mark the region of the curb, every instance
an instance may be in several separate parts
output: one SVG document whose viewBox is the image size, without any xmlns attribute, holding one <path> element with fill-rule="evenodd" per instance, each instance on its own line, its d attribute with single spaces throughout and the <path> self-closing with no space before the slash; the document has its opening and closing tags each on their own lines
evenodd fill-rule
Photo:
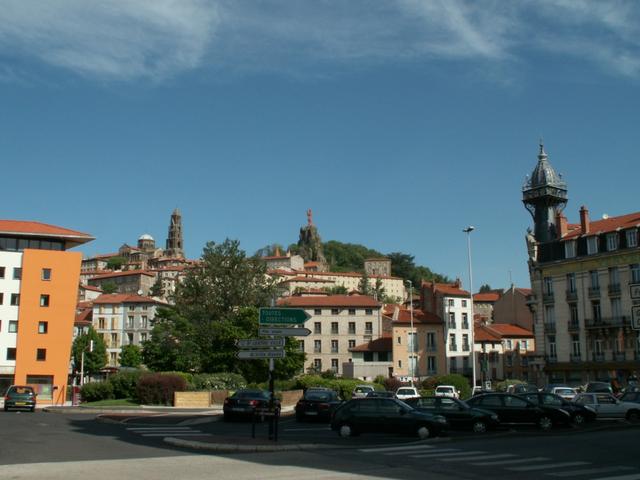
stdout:
<svg viewBox="0 0 640 480">
<path fill-rule="evenodd" d="M 257 453 L 280 452 L 301 451 L 318 449 L 341 448 L 338 446 L 315 444 L 299 444 L 277 445 L 251 445 L 229 444 L 212 443 L 187 440 L 171 437 L 166 437 L 162 440 L 168 444 L 174 446 L 194 449 L 211 451 L 221 453 Z"/>
</svg>

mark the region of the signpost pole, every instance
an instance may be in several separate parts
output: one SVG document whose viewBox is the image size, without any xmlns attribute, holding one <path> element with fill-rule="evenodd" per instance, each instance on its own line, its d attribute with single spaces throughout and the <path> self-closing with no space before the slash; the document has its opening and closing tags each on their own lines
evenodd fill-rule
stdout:
<svg viewBox="0 0 640 480">
<path fill-rule="evenodd" d="M 274 374 L 275 362 L 273 358 L 269 358 L 269 390 L 270 394 L 269 409 L 270 413 L 275 411 L 275 403 L 274 380 Z M 274 434 L 274 427 L 275 415 L 269 415 L 269 421 L 268 438 L 271 440 Z M 275 305 L 275 296 L 271 300 L 271 307 L 273 308 Z M 271 338 L 275 338 L 272 335 Z"/>
</svg>

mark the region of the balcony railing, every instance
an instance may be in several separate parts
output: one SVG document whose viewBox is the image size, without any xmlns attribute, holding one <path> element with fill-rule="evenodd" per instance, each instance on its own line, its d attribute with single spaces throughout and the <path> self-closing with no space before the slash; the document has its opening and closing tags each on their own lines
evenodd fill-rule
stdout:
<svg viewBox="0 0 640 480">
<path fill-rule="evenodd" d="M 373 334 L 373 330 L 371 329 L 365 329 L 364 334 L 365 335 L 371 335 Z"/>
<path fill-rule="evenodd" d="M 568 331 L 570 332 L 574 332 L 579 330 L 579 322 L 569 322 L 568 325 Z"/>
<path fill-rule="evenodd" d="M 427 344 L 426 349 L 427 352 L 436 352 L 437 350 L 437 345 L 433 344 Z"/>
<path fill-rule="evenodd" d="M 626 327 L 631 326 L 630 317 L 626 316 L 618 316 L 614 317 L 606 317 L 595 319 L 585 319 L 585 328 L 589 329 L 598 328 L 611 328 Z"/>
<path fill-rule="evenodd" d="M 618 284 L 609 284 L 608 286 L 608 290 L 609 296 L 619 296 L 621 293 L 621 286 L 618 282 Z"/>
<path fill-rule="evenodd" d="M 322 351 L 323 350 L 319 347 L 314 347 L 314 353 L 321 353 Z"/>
<path fill-rule="evenodd" d="M 636 360 L 640 360 L 640 351 L 636 350 L 635 352 L 634 350 L 634 359 Z"/>
<path fill-rule="evenodd" d="M 557 356 L 555 355 L 547 355 L 545 358 L 547 363 L 557 363 Z"/>
<path fill-rule="evenodd" d="M 577 300 L 578 295 L 576 290 L 570 291 L 572 290 L 567 290 L 566 293 L 566 300 L 569 301 L 573 301 Z"/>
<path fill-rule="evenodd" d="M 462 347 L 462 351 L 468 352 L 470 349 L 470 345 L 468 344 L 463 344 Z"/>
<path fill-rule="evenodd" d="M 624 361 L 626 360 L 626 356 L 625 352 L 615 352 L 613 355 L 614 361 Z"/>
<path fill-rule="evenodd" d="M 433 369 L 428 369 L 427 372 L 428 375 L 431 376 L 437 375 L 437 370 Z"/>
<path fill-rule="evenodd" d="M 544 325 L 545 333 L 555 333 L 556 331 L 556 323 L 554 322 L 545 322 Z"/>
<path fill-rule="evenodd" d="M 543 294 L 543 303 L 547 304 L 548 303 L 553 303 L 554 301 L 554 294 L 552 293 L 545 293 L 547 294 Z"/>
<path fill-rule="evenodd" d="M 580 354 L 570 354 L 570 362 L 573 363 L 578 363 L 582 361 L 582 359 Z"/>
<path fill-rule="evenodd" d="M 457 344 L 450 344 L 449 349 L 451 351 L 457 351 Z"/>
<path fill-rule="evenodd" d="M 589 287 L 588 290 L 588 294 L 589 298 L 600 298 L 600 287 Z"/>
<path fill-rule="evenodd" d="M 461 328 L 464 329 L 469 329 L 469 323 L 467 322 L 462 322 Z"/>
<path fill-rule="evenodd" d="M 456 323 L 454 322 L 448 322 L 448 328 L 453 329 L 457 328 L 456 327 Z"/>
<path fill-rule="evenodd" d="M 595 362 L 604 362 L 605 358 L 605 357 L 604 353 L 593 353 L 592 356 L 592 360 Z"/>
</svg>

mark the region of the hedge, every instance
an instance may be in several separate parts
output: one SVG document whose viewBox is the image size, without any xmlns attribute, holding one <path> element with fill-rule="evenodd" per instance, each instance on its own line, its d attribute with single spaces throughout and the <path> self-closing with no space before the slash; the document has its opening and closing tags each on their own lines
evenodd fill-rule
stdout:
<svg viewBox="0 0 640 480">
<path fill-rule="evenodd" d="M 132 399 L 136 398 L 136 389 L 139 378 L 143 375 L 144 372 L 140 370 L 134 371 L 122 371 L 112 375 L 108 378 L 106 383 L 111 384 L 113 391 L 114 398 L 121 399 L 131 398 Z"/>
<path fill-rule="evenodd" d="M 110 399 L 114 398 L 113 388 L 111 384 L 107 382 L 94 382 L 85 384 L 81 388 L 81 397 L 84 402 L 91 402 Z"/>
<path fill-rule="evenodd" d="M 428 378 L 422 382 L 422 390 L 434 390 L 437 385 L 453 385 L 460 393 L 460 398 L 465 399 L 471 397 L 471 388 L 468 379 L 462 375 L 458 374 L 450 374 L 448 375 L 436 376 Z"/>
<path fill-rule="evenodd" d="M 207 373 L 193 375 L 189 385 L 189 390 L 199 391 L 206 390 L 235 390 L 247 387 L 247 383 L 243 376 L 235 373 L 218 373 L 208 374 Z"/>
<path fill-rule="evenodd" d="M 177 391 L 187 391 L 187 382 L 183 376 L 172 373 L 154 373 L 141 376 L 137 384 L 136 393 L 137 400 L 142 404 L 155 405 L 165 405 L 169 406 L 173 405 L 174 393 Z"/>
</svg>

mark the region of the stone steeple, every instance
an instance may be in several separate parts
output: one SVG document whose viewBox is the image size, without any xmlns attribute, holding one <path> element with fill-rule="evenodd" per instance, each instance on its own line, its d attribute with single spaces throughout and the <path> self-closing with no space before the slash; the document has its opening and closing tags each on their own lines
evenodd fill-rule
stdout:
<svg viewBox="0 0 640 480">
<path fill-rule="evenodd" d="M 165 255 L 174 258 L 184 258 L 182 224 L 181 213 L 177 207 L 172 213 L 166 243 Z"/>
<path fill-rule="evenodd" d="M 307 225 L 301 227 L 298 245 L 300 254 L 306 262 L 312 261 L 320 263 L 322 266 L 326 266 L 326 260 L 323 253 L 323 247 L 322 242 L 316 227 L 313 222 L 312 212 L 310 208 L 307 212 Z"/>
</svg>

